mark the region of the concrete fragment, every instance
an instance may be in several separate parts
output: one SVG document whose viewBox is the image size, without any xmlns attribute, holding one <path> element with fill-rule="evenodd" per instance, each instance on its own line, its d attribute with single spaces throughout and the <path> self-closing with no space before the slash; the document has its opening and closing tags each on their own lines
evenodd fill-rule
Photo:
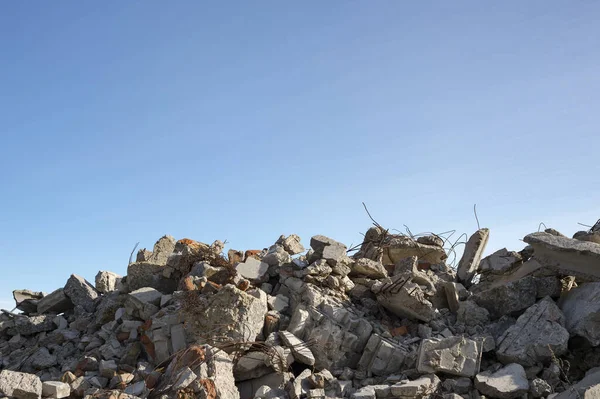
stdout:
<svg viewBox="0 0 600 399">
<path fill-rule="evenodd" d="M 533 277 L 529 276 L 519 280 L 511 282 L 507 284 L 495 286 L 486 290 L 475 292 L 473 296 L 474 301 L 480 306 L 488 310 L 492 319 L 497 319 L 504 315 L 518 312 L 528 308 L 535 303 L 537 296 L 535 281 Z"/>
<path fill-rule="evenodd" d="M 263 352 L 248 352 L 239 358 L 234 365 L 233 371 L 236 382 L 254 379 L 270 374 L 274 371 L 268 364 L 270 355 Z"/>
<path fill-rule="evenodd" d="M 596 346 L 600 345 L 600 282 L 594 282 L 592 283 L 586 283 L 569 291 L 559 303 L 561 309 L 566 317 L 565 326 L 571 335 L 584 337 L 592 346 Z"/>
<path fill-rule="evenodd" d="M 305 252 L 305 249 L 301 243 L 301 240 L 299 236 L 295 234 L 291 234 L 289 237 L 281 236 L 277 243 L 283 246 L 284 250 L 291 255 L 295 255 L 300 253 Z"/>
<path fill-rule="evenodd" d="M 539 398 L 547 396 L 553 392 L 552 388 L 545 380 L 538 378 L 534 378 L 530 383 L 530 388 L 529 392 L 533 398 Z"/>
<path fill-rule="evenodd" d="M 371 278 L 376 279 L 388 277 L 388 273 L 382 263 L 366 258 L 360 258 L 354 262 L 351 266 L 351 274 L 356 275 L 362 275 Z"/>
<path fill-rule="evenodd" d="M 128 265 L 127 272 L 126 283 L 129 290 L 132 291 L 145 287 L 152 287 L 164 294 L 172 294 L 177 287 L 177 281 L 164 275 L 167 270 L 167 266 L 146 262 L 135 262 Z"/>
<path fill-rule="evenodd" d="M 36 370 L 43 370 L 51 367 L 57 365 L 58 361 L 57 356 L 50 353 L 46 347 L 42 347 L 36 351 L 29 359 L 32 367 Z"/>
<path fill-rule="evenodd" d="M 0 393 L 16 399 L 40 399 L 42 392 L 42 382 L 37 375 L 7 370 L 2 370 L 0 373 Z"/>
<path fill-rule="evenodd" d="M 13 290 L 13 297 L 15 301 L 16 308 L 22 311 L 27 314 L 31 313 L 35 313 L 37 309 L 37 304 L 40 299 L 43 298 L 44 294 L 43 292 L 36 292 L 29 290 L 25 289 Z"/>
<path fill-rule="evenodd" d="M 95 301 L 98 296 L 98 293 L 94 287 L 82 277 L 72 274 L 64 287 L 64 293 L 71 301 L 76 306 L 81 306 L 86 312 L 93 312 L 95 308 Z"/>
<path fill-rule="evenodd" d="M 96 290 L 102 293 L 106 293 L 111 292 L 117 290 L 119 284 L 120 284 L 122 277 L 115 273 L 108 271 L 99 271 L 95 277 L 95 286 Z"/>
<path fill-rule="evenodd" d="M 460 288 L 459 287 L 460 283 L 451 282 L 447 282 L 443 284 L 443 285 L 447 300 L 450 311 L 454 313 L 458 312 L 460 299 L 459 292 Z"/>
<path fill-rule="evenodd" d="M 278 296 L 270 296 L 268 299 L 268 304 L 270 309 L 279 312 L 283 312 L 289 308 L 289 298 L 284 295 L 280 294 L 276 295 Z"/>
<path fill-rule="evenodd" d="M 402 371 L 409 356 L 408 350 L 404 347 L 400 345 L 395 341 L 385 338 L 378 334 L 372 334 L 362 352 L 362 355 L 358 364 L 357 370 L 364 373 L 368 376 L 386 376 L 392 374 L 397 373 Z"/>
<path fill-rule="evenodd" d="M 238 273 L 243 277 L 255 283 L 264 282 L 268 279 L 268 273 L 269 265 L 266 263 L 253 257 L 249 257 L 243 263 L 239 263 L 236 268 Z"/>
<path fill-rule="evenodd" d="M 59 288 L 48 295 L 40 299 L 37 305 L 37 311 L 39 314 L 50 313 L 54 313 L 59 314 L 69 310 L 73 308 L 74 306 L 71 300 L 64 294 L 64 288 Z"/>
<path fill-rule="evenodd" d="M 148 262 L 163 266 L 167 264 L 168 259 L 175 249 L 176 241 L 173 237 L 169 235 L 165 235 L 158 240 L 154 245 L 153 250 L 149 257 L 145 260 Z"/>
<path fill-rule="evenodd" d="M 517 398 L 527 393 L 529 389 L 529 385 L 524 368 L 520 364 L 512 363 L 493 373 L 488 371 L 478 374 L 475 378 L 475 386 L 479 392 L 493 398 L 506 399 Z"/>
<path fill-rule="evenodd" d="M 568 348 L 569 333 L 564 327 L 565 317 L 558 307 L 548 296 L 526 310 L 517 320 L 516 324 L 509 328 L 498 340 L 496 354 L 499 360 L 505 364 L 518 363 L 524 366 L 532 366 L 538 363 L 550 362 L 554 356 L 560 356 L 566 353 Z"/>
<path fill-rule="evenodd" d="M 149 303 L 153 305 L 158 306 L 162 298 L 162 294 L 157 290 L 151 287 L 144 287 L 129 293 L 128 296 L 132 299 L 138 304 L 141 305 Z"/>
<path fill-rule="evenodd" d="M 282 340 L 287 347 L 290 348 L 295 359 L 300 363 L 305 364 L 311 366 L 315 364 L 315 358 L 313 354 L 309 348 L 306 343 L 299 339 L 293 334 L 287 331 L 280 331 L 279 335 Z"/>
<path fill-rule="evenodd" d="M 299 306 L 295 309 L 290 322 L 289 330 L 301 340 L 312 343 L 311 350 L 315 358 L 315 369 L 329 369 L 349 367 L 355 368 L 361 359 L 365 347 L 373 330 L 372 325 L 365 319 L 358 316 L 342 306 L 323 306 L 319 309 L 311 306 L 303 307 Z"/>
<path fill-rule="evenodd" d="M 376 397 L 375 389 L 371 386 L 366 386 L 359 389 L 351 395 L 351 399 L 375 399 Z"/>
<path fill-rule="evenodd" d="M 315 259 L 325 259 L 330 265 L 334 266 L 346 256 L 347 247 L 343 244 L 325 236 L 321 235 L 316 235 L 311 238 L 310 245 L 314 252 Z"/>
<path fill-rule="evenodd" d="M 412 398 L 430 398 L 433 394 L 437 392 L 441 384 L 440 378 L 433 374 L 427 374 L 415 380 L 396 384 L 391 386 L 392 397 L 405 399 Z"/>
<path fill-rule="evenodd" d="M 508 251 L 505 247 L 482 259 L 479 265 L 479 272 L 483 274 L 505 274 L 510 272 L 520 265 L 522 262 L 522 257 L 518 252 Z"/>
<path fill-rule="evenodd" d="M 405 258 L 416 256 L 419 260 L 421 262 L 432 264 L 438 264 L 443 262 L 447 257 L 447 255 L 443 248 L 436 245 L 429 245 L 420 243 L 410 237 L 397 235 L 399 236 L 391 236 L 383 243 L 382 263 L 385 265 L 393 265 Z M 364 256 L 372 259 L 370 256 Z"/>
<path fill-rule="evenodd" d="M 434 373 L 441 372 L 453 375 L 468 377 L 473 377 L 479 372 L 482 353 L 482 343 L 466 338 L 457 336 L 441 340 L 433 339 L 426 339 L 422 341 L 419 350 L 419 356 L 417 362 L 417 370 L 422 373 Z"/>
<path fill-rule="evenodd" d="M 14 319 L 14 325 L 11 329 L 17 334 L 24 336 L 32 335 L 43 332 L 51 331 L 55 329 L 55 326 L 53 320 L 53 316 L 47 315 L 39 315 L 41 316 L 22 317 L 18 317 Z"/>
<path fill-rule="evenodd" d="M 467 287 L 470 285 L 479 265 L 483 253 L 487 244 L 489 237 L 489 229 L 483 228 L 475 232 L 468 240 L 461 259 L 459 262 L 457 269 L 457 279 Z"/>
<path fill-rule="evenodd" d="M 188 367 L 186 367 L 182 370 L 181 370 L 173 386 L 173 390 L 181 390 L 187 388 L 192 382 L 199 377 Z"/>
<path fill-rule="evenodd" d="M 187 329 L 190 334 L 201 342 L 208 336 L 218 335 L 236 342 L 246 342 L 255 341 L 262 331 L 264 322 L 264 315 L 268 312 L 266 294 L 259 290 L 265 297 L 258 298 L 231 285 L 227 285 L 208 299 L 206 306 L 184 312 L 186 320 L 194 320 Z M 230 350 L 234 350 L 233 346 Z"/>
<path fill-rule="evenodd" d="M 546 268 L 562 275 L 571 276 L 575 276 L 577 280 L 582 282 L 589 281 L 600 281 L 600 247 L 597 243 L 581 241 L 564 237 L 556 236 L 544 232 L 528 234 L 523 240 L 532 246 L 534 249 L 535 258 Z"/>
<path fill-rule="evenodd" d="M 43 397 L 46 397 L 54 399 L 59 399 L 64 398 L 70 396 L 71 390 L 69 384 L 63 382 L 57 381 L 47 381 L 42 383 L 42 393 Z"/>
<path fill-rule="evenodd" d="M 285 250 L 281 245 L 277 245 L 277 244 L 270 247 L 266 255 L 262 259 L 262 261 L 270 266 L 274 267 L 283 265 L 291 262 L 291 257 L 289 253 L 285 251 Z"/>
<path fill-rule="evenodd" d="M 407 317 L 428 322 L 434 317 L 436 311 L 431 302 L 426 299 L 421 286 L 401 275 L 393 277 L 389 283 L 374 285 L 371 289 L 376 293 L 378 302 L 387 309 L 398 316 L 403 317 Z"/>
</svg>

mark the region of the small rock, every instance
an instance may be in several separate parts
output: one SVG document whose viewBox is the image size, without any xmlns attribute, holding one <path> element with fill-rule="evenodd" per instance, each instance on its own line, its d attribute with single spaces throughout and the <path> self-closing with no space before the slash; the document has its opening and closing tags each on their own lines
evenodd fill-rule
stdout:
<svg viewBox="0 0 600 399">
<path fill-rule="evenodd" d="M 508 365 L 501 369 L 493 373 L 488 371 L 478 374 L 475 379 L 475 387 L 483 394 L 493 398 L 506 399 L 517 398 L 527 393 L 529 389 L 529 385 L 524 368 L 518 364 L 514 363 Z"/>
</svg>

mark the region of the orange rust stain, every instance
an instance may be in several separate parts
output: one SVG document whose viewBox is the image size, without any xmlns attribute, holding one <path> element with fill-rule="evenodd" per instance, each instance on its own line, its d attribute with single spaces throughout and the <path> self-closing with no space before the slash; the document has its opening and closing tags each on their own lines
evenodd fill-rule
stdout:
<svg viewBox="0 0 600 399">
<path fill-rule="evenodd" d="M 243 291 L 245 291 L 250 287 L 250 283 L 249 281 L 244 279 L 245 280 L 240 281 L 237 287 L 239 289 Z"/>
<path fill-rule="evenodd" d="M 198 366 L 205 361 L 206 355 L 205 349 L 197 345 L 193 345 L 188 348 L 183 354 L 181 358 L 182 367 Z"/>
<path fill-rule="evenodd" d="M 408 330 L 406 326 L 403 326 L 391 329 L 390 328 L 390 332 L 393 337 L 406 335 L 408 332 Z"/>
<path fill-rule="evenodd" d="M 258 255 L 263 251 L 260 250 L 246 250 L 244 254 L 244 259 L 246 260 L 250 257 L 255 257 L 253 258 L 259 259 Z"/>
<path fill-rule="evenodd" d="M 156 358 L 155 347 L 153 343 L 150 338 L 146 335 L 142 335 L 139 339 L 148 355 L 153 359 L 155 359 Z"/>
<path fill-rule="evenodd" d="M 189 276 L 185 278 L 182 283 L 182 290 L 185 291 L 193 291 L 197 289 L 197 287 L 194 283 L 193 277 L 191 276 Z"/>
<path fill-rule="evenodd" d="M 200 244 L 196 241 L 191 239 L 185 238 L 184 238 L 177 241 L 177 244 L 180 244 L 194 246 L 198 245 Z"/>
<path fill-rule="evenodd" d="M 207 395 L 207 399 L 216 399 L 217 397 L 216 387 L 214 381 L 209 379 L 203 379 L 199 381 L 202 386 L 203 386 L 205 390 Z"/>
</svg>

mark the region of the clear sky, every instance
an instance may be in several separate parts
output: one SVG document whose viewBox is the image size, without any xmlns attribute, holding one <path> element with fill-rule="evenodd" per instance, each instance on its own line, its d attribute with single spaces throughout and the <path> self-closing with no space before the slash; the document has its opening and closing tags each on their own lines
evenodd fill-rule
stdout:
<svg viewBox="0 0 600 399">
<path fill-rule="evenodd" d="M 481 225 L 492 229 L 488 252 L 501 248 L 522 249 L 521 238 L 544 222 L 570 235 L 579 229 L 577 222 L 592 224 L 600 217 L 600 169 L 598 161 L 600 117 L 600 3 L 596 1 L 419 1 L 329 1 L 202 2 L 198 1 L 7 2 L 0 5 L 0 301 L 10 300 L 12 289 L 23 288 L 46 291 L 61 287 L 72 272 L 92 280 L 98 269 L 124 273 L 133 244 L 149 248 L 163 233 L 208 242 L 227 239 L 235 249 L 264 248 L 282 234 L 298 233 L 307 245 L 311 235 L 324 234 L 348 244 L 359 243 L 370 222 L 362 207 L 363 200 L 380 223 L 391 228 L 441 232 L 453 229 L 471 234 L 477 227 L 471 208 L 476 202 Z"/>
</svg>

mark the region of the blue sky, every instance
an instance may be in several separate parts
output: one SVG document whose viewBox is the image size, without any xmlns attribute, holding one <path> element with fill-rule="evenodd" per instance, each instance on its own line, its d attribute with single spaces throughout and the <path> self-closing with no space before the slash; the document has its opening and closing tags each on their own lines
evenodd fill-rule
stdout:
<svg viewBox="0 0 600 399">
<path fill-rule="evenodd" d="M 104 1 L 100 2 L 3 3 L 0 13 L 0 168 L 2 175 L 0 202 L 0 308 L 16 288 L 50 291 L 63 285 L 71 272 L 92 279 L 99 269 L 125 273 L 128 255 L 136 241 L 149 248 L 163 233 L 208 242 L 227 239 L 235 249 L 266 248 L 282 234 L 298 233 L 307 245 L 311 235 L 324 234 L 348 244 L 357 243 L 371 223 L 360 204 L 365 201 L 378 222 L 394 229 L 408 225 L 413 232 L 452 230 L 471 233 L 477 228 L 471 208 L 477 202 L 480 223 L 492 229 L 488 252 L 499 248 L 522 249 L 519 239 L 543 222 L 572 235 L 579 227 L 576 222 L 593 223 L 600 217 L 598 163 L 600 107 L 600 3 L 594 1 L 418 2 L 383 1 L 221 2 Z"/>
</svg>

